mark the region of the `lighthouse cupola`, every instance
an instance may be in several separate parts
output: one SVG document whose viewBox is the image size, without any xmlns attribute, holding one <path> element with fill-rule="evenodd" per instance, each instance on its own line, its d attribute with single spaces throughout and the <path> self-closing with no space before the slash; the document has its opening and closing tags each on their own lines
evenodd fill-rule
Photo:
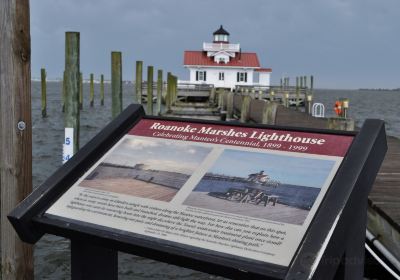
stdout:
<svg viewBox="0 0 400 280">
<path fill-rule="evenodd" d="M 229 33 L 224 29 L 222 25 L 221 24 L 220 28 L 213 33 L 214 39 L 214 43 L 229 43 Z"/>
</svg>

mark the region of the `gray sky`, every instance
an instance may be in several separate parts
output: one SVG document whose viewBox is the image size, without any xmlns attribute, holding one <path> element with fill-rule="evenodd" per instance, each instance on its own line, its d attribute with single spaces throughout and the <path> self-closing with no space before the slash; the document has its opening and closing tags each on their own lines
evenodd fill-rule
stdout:
<svg viewBox="0 0 400 280">
<path fill-rule="evenodd" d="M 65 31 L 79 31 L 81 35 L 81 69 L 86 79 L 91 71 L 97 76 L 103 73 L 108 79 L 110 75 L 110 52 L 114 50 L 123 52 L 123 67 L 124 79 L 133 80 L 135 60 L 144 60 L 145 66 L 149 65 L 177 74 L 180 79 L 188 79 L 188 71 L 182 67 L 184 50 L 200 50 L 203 42 L 212 42 L 212 33 L 222 24 L 231 35 L 229 40 L 233 43 L 240 43 L 243 51 L 257 52 L 262 66 L 273 68 L 272 83 L 277 85 L 283 73 L 291 77 L 314 74 L 316 88 L 349 88 L 370 87 L 393 88 L 400 87 L 400 0 L 284 0 L 280 1 L 264 0 L 91 0 L 31 0 L 32 72 L 32 77 L 39 77 L 41 67 L 46 67 L 49 79 L 60 77 L 64 67 L 64 43 Z"/>
<path fill-rule="evenodd" d="M 137 164 L 145 164 L 149 169 L 169 171 L 172 172 L 179 172 L 190 175 L 194 172 L 203 161 L 207 155 L 211 152 L 211 148 L 202 147 L 180 142 L 168 142 L 160 140 L 140 139 L 134 139 L 134 137 L 128 137 L 105 158 L 104 162 L 134 167 Z"/>
</svg>

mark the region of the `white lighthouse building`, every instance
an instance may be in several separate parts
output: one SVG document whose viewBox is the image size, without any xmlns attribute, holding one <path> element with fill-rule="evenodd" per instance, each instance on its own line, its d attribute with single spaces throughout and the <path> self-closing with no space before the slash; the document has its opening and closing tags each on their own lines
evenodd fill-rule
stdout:
<svg viewBox="0 0 400 280">
<path fill-rule="evenodd" d="M 184 65 L 190 72 L 190 84 L 211 84 L 218 88 L 228 88 L 232 89 L 238 86 L 253 86 L 268 87 L 270 83 L 271 68 L 261 68 L 256 52 L 242 52 L 239 44 L 231 44 L 229 41 L 229 34 L 222 26 L 212 34 L 214 39 L 212 43 L 203 43 L 203 47 L 201 51 L 184 51 Z"/>
</svg>

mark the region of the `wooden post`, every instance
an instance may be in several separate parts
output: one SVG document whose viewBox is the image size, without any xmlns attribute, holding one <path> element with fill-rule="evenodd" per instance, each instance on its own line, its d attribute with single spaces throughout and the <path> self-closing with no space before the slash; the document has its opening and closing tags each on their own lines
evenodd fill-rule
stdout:
<svg viewBox="0 0 400 280">
<path fill-rule="evenodd" d="M 276 114 L 278 103 L 269 101 L 271 102 L 266 101 L 263 110 L 262 120 L 262 124 L 268 124 L 273 125 L 275 124 Z"/>
<path fill-rule="evenodd" d="M 173 74 L 172 79 L 172 86 L 173 84 L 172 88 L 173 96 L 172 104 L 175 104 L 177 100 L 177 94 L 178 90 L 177 85 L 177 76 L 174 76 Z"/>
<path fill-rule="evenodd" d="M 92 72 L 90 75 L 90 107 L 93 107 L 94 103 L 94 76 Z"/>
<path fill-rule="evenodd" d="M 65 128 L 73 128 L 73 155 L 79 150 L 79 130 L 80 124 L 79 105 L 80 71 L 80 32 L 66 32 L 65 51 L 65 121 Z"/>
<path fill-rule="evenodd" d="M 157 102 L 156 115 L 161 115 L 161 103 L 162 97 L 163 79 L 163 72 L 160 68 L 157 73 L 158 73 L 157 78 Z"/>
<path fill-rule="evenodd" d="M 250 114 L 250 111 L 251 97 L 247 95 L 242 97 L 241 115 L 240 121 L 241 123 L 245 123 L 248 122 Z"/>
<path fill-rule="evenodd" d="M 153 66 L 148 66 L 147 69 L 147 114 L 149 115 L 153 115 L 153 73 L 154 69 Z"/>
<path fill-rule="evenodd" d="M 112 52 L 111 55 L 111 74 L 112 80 L 111 78 L 112 99 L 112 117 L 114 118 L 122 112 L 122 53 L 120 52 Z"/>
<path fill-rule="evenodd" d="M 299 110 L 300 97 L 299 84 L 299 77 L 296 77 L 296 110 Z"/>
<path fill-rule="evenodd" d="M 104 76 L 105 75 L 101 74 L 100 81 L 100 102 L 101 106 L 104 106 Z"/>
<path fill-rule="evenodd" d="M 228 92 L 227 95 L 227 118 L 229 119 L 233 118 L 233 107 L 234 103 L 233 105 L 234 93 L 232 92 Z"/>
<path fill-rule="evenodd" d="M 79 92 L 79 109 L 82 110 L 83 108 L 83 75 L 81 71 L 80 73 L 80 79 L 79 83 L 80 81 Z"/>
<path fill-rule="evenodd" d="M 216 95 L 215 89 L 213 86 L 210 91 L 210 100 L 208 100 L 212 103 L 215 103 Z"/>
<path fill-rule="evenodd" d="M 65 71 L 64 69 L 63 75 L 62 90 L 62 111 L 64 114 L 65 110 L 65 98 L 66 94 L 65 90 L 66 80 Z"/>
<path fill-rule="evenodd" d="M 171 109 L 171 94 L 172 96 L 171 88 L 172 90 L 171 74 L 169 71 L 167 74 L 167 85 L 166 102 L 166 107 L 167 111 L 170 111 Z"/>
<path fill-rule="evenodd" d="M 42 116 L 43 118 L 47 116 L 47 105 L 46 88 L 46 71 L 43 67 L 41 70 L 41 108 Z"/>
<path fill-rule="evenodd" d="M 136 61 L 136 73 L 135 88 L 135 92 L 138 104 L 142 104 L 142 77 L 143 61 Z"/>
<path fill-rule="evenodd" d="M 31 86 L 30 33 L 29 0 L 10 0 L 8 1 L 0 1 L 0 70 L 0 159 L 1 217 L 1 279 L 33 279 L 33 251 L 31 246 L 21 242 L 7 218 L 9 212 L 32 191 L 32 133 L 31 110 Z"/>
<path fill-rule="evenodd" d="M 314 78 L 312 74 L 310 77 L 310 89 L 312 92 L 314 85 Z"/>
</svg>

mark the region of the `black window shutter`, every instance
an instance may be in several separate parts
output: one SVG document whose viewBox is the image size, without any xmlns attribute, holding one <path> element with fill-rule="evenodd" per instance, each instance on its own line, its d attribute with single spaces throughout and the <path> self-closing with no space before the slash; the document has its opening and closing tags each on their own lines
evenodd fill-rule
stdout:
<svg viewBox="0 0 400 280">
<path fill-rule="evenodd" d="M 247 81 L 247 71 L 245 74 L 245 79 L 244 79 L 246 83 Z"/>
<path fill-rule="evenodd" d="M 196 71 L 196 81 L 198 81 L 198 71 Z"/>
<path fill-rule="evenodd" d="M 239 82 L 239 72 L 237 72 L 237 82 Z"/>
<path fill-rule="evenodd" d="M 206 71 L 204 71 L 204 81 L 206 81 Z"/>
</svg>

